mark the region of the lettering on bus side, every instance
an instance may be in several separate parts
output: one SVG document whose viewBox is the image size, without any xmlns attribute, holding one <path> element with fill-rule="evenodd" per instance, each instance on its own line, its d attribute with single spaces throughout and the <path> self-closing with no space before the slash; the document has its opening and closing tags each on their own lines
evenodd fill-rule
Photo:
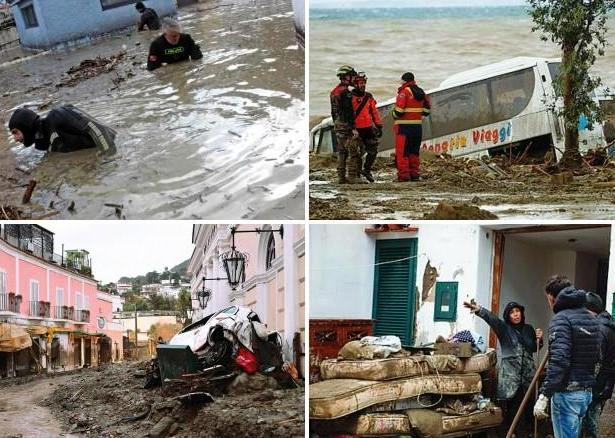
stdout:
<svg viewBox="0 0 615 438">
<path fill-rule="evenodd" d="M 471 130 L 471 144 L 475 146 L 480 145 L 496 145 L 511 139 L 512 135 L 512 123 L 508 122 L 499 128 L 487 128 Z M 432 142 L 430 143 L 424 142 L 422 146 L 422 150 L 428 150 L 437 153 L 442 153 L 453 152 L 467 147 L 469 142 L 468 137 L 464 134 L 460 134 L 451 137 L 447 140 Z"/>
</svg>

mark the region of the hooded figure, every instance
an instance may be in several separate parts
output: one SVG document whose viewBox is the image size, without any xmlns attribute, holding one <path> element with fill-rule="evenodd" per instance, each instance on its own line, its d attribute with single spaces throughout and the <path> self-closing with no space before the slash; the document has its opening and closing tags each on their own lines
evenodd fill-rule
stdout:
<svg viewBox="0 0 615 438">
<path fill-rule="evenodd" d="M 492 328 L 497 336 L 501 351 L 501 361 L 498 376 L 497 398 L 505 402 L 505 426 L 510 426 L 535 373 L 533 354 L 537 352 L 537 348 L 542 347 L 542 338 L 537 346 L 537 335 L 533 326 L 525 323 L 525 307 L 516 302 L 509 302 L 505 307 L 501 318 L 484 308 L 475 305 L 470 308 Z M 520 429 L 529 427 L 532 422 L 532 407 L 528 405 L 524 412 L 524 421 L 521 422 Z M 514 310 L 516 320 L 510 317 Z"/>
<path fill-rule="evenodd" d="M 528 387 L 535 373 L 535 367 L 533 355 L 537 351 L 536 332 L 533 326 L 525 323 L 525 307 L 516 302 L 509 302 L 504 309 L 501 319 L 486 309 L 481 307 L 477 315 L 487 322 L 497 335 L 501 350 L 501 364 L 499 372 L 497 398 L 503 400 L 508 400 L 514 397 L 520 388 L 523 392 Z M 521 312 L 521 321 L 515 325 L 510 319 L 510 315 L 514 308 Z"/>
<path fill-rule="evenodd" d="M 71 105 L 67 105 L 52 109 L 46 117 L 42 118 L 34 112 L 24 108 L 18 109 L 14 112 L 9 121 L 9 128 L 16 141 L 23 143 L 27 147 L 34 145 L 37 150 L 60 152 L 70 152 L 78 150 L 98 147 L 103 153 L 112 153 L 116 151 L 114 142 L 116 134 L 114 130 L 104 125 L 86 113 Z"/>
</svg>

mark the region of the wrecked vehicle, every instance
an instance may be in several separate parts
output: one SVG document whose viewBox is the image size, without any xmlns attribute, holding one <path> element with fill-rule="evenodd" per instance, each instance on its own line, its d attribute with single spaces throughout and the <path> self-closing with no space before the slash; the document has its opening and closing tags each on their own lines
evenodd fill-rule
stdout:
<svg viewBox="0 0 615 438">
<path fill-rule="evenodd" d="M 265 324 L 261 323 L 257 314 L 249 308 L 240 306 L 232 306 L 207 316 L 178 332 L 167 344 L 162 344 L 157 347 L 158 358 L 163 384 L 166 379 L 172 379 L 187 373 L 205 372 L 213 369 L 224 372 L 238 370 L 250 374 L 258 372 L 270 374 L 281 371 L 283 363 L 281 338 L 278 332 L 268 330 Z"/>
<path fill-rule="evenodd" d="M 555 115 L 562 103 L 556 99 L 554 83 L 561 69 L 561 59 L 518 57 L 455 74 L 442 82 L 438 88 L 427 91 L 432 103 L 431 116 L 423 118 L 423 142 L 420 149 L 438 154 L 445 153 L 454 156 L 469 156 L 476 157 L 487 153 L 492 154 L 517 145 L 523 150 L 530 145 L 544 152 L 552 150 L 559 160 L 564 149 L 564 119 Z M 615 141 L 615 108 L 613 97 L 604 89 L 598 89 L 591 98 L 600 105 L 606 119 L 604 124 L 596 124 L 591 131 L 584 120 L 579 121 L 580 148 L 584 152 L 590 149 L 603 148 Z M 332 118 L 327 118 L 311 130 L 311 151 L 320 154 L 335 153 Z M 392 109 L 395 103 L 394 98 L 378 105 L 384 124 L 383 136 L 380 142 L 379 152 L 383 157 L 394 150 Z"/>
</svg>

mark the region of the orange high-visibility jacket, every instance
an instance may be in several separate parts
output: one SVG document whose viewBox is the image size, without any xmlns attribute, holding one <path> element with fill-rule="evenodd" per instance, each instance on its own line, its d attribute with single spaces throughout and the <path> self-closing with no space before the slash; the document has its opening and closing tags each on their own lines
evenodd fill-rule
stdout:
<svg viewBox="0 0 615 438">
<path fill-rule="evenodd" d="M 353 92 L 352 95 L 352 104 L 355 115 L 355 128 L 367 128 L 372 127 L 372 123 L 377 126 L 382 126 L 381 118 L 377 107 L 377 103 L 371 94 L 366 92 L 363 96 L 357 94 Z M 366 98 L 368 102 L 364 104 L 359 114 L 355 113 Z"/>
<path fill-rule="evenodd" d="M 405 83 L 399 88 L 395 106 L 393 112 L 394 123 L 397 125 L 422 124 L 422 117 L 429 115 L 431 106 L 429 98 L 426 93 L 416 85 L 415 81 L 410 81 Z M 412 89 L 416 90 L 413 93 Z"/>
</svg>

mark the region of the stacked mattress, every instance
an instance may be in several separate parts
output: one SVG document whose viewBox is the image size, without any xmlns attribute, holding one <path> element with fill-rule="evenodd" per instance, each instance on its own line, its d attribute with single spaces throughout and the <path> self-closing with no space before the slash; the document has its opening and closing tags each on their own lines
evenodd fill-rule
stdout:
<svg viewBox="0 0 615 438">
<path fill-rule="evenodd" d="M 502 422 L 502 414 L 500 409 L 491 405 L 479 410 L 472 403 L 473 396 L 480 394 L 482 387 L 480 373 L 495 366 L 496 358 L 494 349 L 484 354 L 479 354 L 467 359 L 462 359 L 449 355 L 410 356 L 402 355 L 385 359 L 361 360 L 324 360 L 321 365 L 321 375 L 324 380 L 310 386 L 309 406 L 311 431 L 323 436 L 341 433 L 357 436 L 391 436 L 418 433 L 422 436 L 445 437 L 462 436 L 467 433 L 495 427 Z M 451 411 L 450 406 L 457 407 Z"/>
</svg>

